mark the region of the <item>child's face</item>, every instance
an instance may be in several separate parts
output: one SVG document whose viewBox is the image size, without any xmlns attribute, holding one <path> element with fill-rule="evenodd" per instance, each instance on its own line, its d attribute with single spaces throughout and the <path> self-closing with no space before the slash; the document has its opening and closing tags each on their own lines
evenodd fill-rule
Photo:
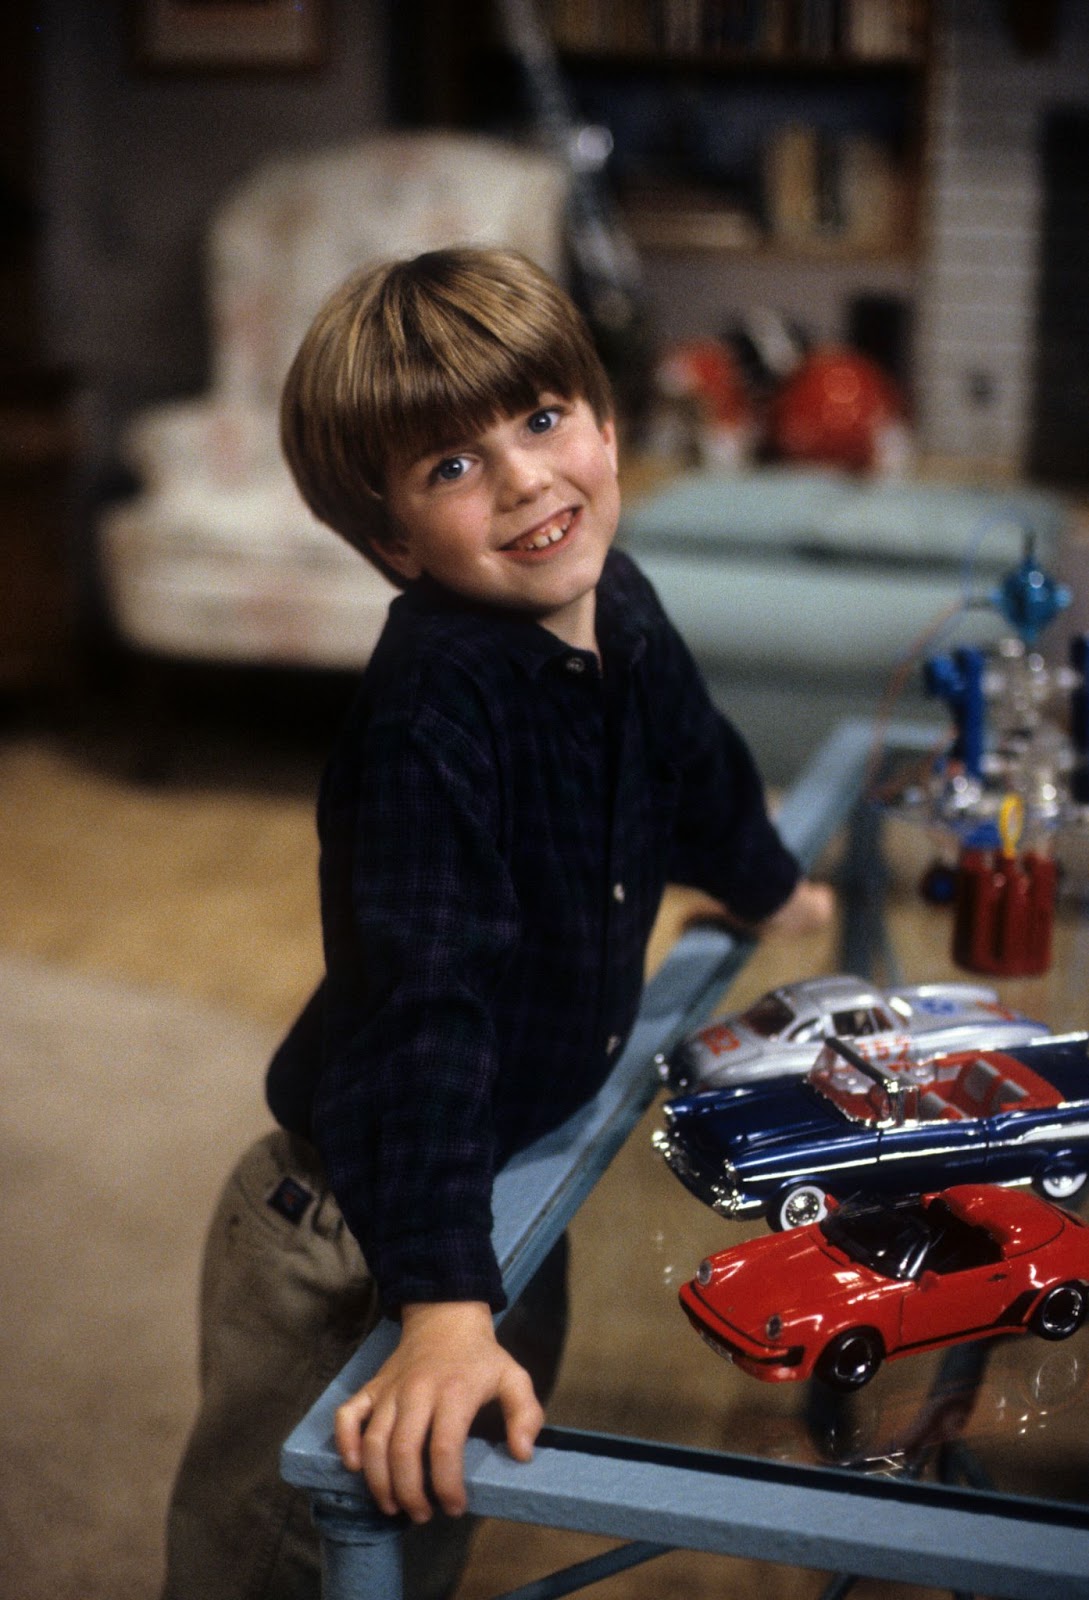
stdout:
<svg viewBox="0 0 1089 1600">
<path fill-rule="evenodd" d="M 616 434 L 612 420 L 599 426 L 588 403 L 544 394 L 532 411 L 499 420 L 473 437 L 455 441 L 387 474 L 385 501 L 395 539 L 381 553 L 409 581 L 426 574 L 466 598 L 529 614 L 569 643 L 586 649 L 594 646 L 594 592 L 620 516 Z"/>
</svg>

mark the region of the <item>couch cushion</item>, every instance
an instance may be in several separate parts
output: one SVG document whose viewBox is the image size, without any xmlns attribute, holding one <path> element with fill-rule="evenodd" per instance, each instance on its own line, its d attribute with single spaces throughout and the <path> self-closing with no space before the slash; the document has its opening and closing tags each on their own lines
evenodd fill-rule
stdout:
<svg viewBox="0 0 1089 1600">
<path fill-rule="evenodd" d="M 954 567 L 993 576 L 1015 566 L 1024 556 L 1026 535 L 1034 535 L 1037 558 L 1046 563 L 1054 560 L 1064 519 L 1063 503 L 1054 495 L 1018 488 L 977 488 L 901 480 L 865 481 L 832 471 L 768 468 L 737 474 L 693 470 L 630 506 L 624 516 L 621 537 L 634 554 L 650 549 L 659 557 L 667 554 L 779 559 L 789 556 L 889 566 Z"/>
</svg>

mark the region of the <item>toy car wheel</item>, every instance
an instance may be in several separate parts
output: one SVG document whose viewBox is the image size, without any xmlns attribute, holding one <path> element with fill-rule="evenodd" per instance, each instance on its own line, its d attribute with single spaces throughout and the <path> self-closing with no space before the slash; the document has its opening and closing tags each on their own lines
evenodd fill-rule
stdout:
<svg viewBox="0 0 1089 1600">
<path fill-rule="evenodd" d="M 1078 1282 L 1069 1282 L 1056 1286 L 1047 1292 L 1033 1314 L 1030 1325 L 1033 1332 L 1046 1339 L 1059 1340 L 1072 1336 L 1082 1324 L 1089 1309 L 1089 1297 L 1085 1285 Z"/>
<path fill-rule="evenodd" d="M 818 1377 L 830 1387 L 843 1391 L 857 1390 L 869 1382 L 879 1369 L 883 1358 L 883 1350 L 880 1338 L 872 1329 L 858 1328 L 845 1331 L 832 1340 L 819 1357 L 815 1370 Z"/>
<path fill-rule="evenodd" d="M 783 1191 L 769 1213 L 769 1221 L 775 1231 L 782 1231 L 821 1221 L 827 1214 L 826 1193 L 815 1183 L 802 1183 Z"/>
<path fill-rule="evenodd" d="M 1087 1177 L 1087 1171 L 1069 1168 L 1053 1167 L 1040 1174 L 1037 1180 L 1037 1187 L 1044 1196 L 1053 1201 L 1060 1202 L 1067 1200 L 1078 1194 L 1085 1185 Z"/>
</svg>

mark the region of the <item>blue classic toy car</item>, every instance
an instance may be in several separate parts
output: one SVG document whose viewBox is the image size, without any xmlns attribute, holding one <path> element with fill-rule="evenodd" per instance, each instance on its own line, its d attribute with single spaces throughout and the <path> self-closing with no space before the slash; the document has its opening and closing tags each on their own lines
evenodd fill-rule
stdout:
<svg viewBox="0 0 1089 1600">
<path fill-rule="evenodd" d="M 1089 1034 L 1083 1033 L 997 1050 L 962 1051 L 919 1062 L 878 1063 L 867 1059 L 841 1038 L 828 1041 L 809 1074 L 686 1095 L 665 1103 L 666 1125 L 653 1140 L 675 1174 L 698 1198 L 731 1219 L 766 1215 L 772 1228 L 785 1229 L 821 1219 L 828 1194 L 843 1199 L 858 1192 L 896 1194 L 930 1191 L 965 1182 L 1032 1183 L 1051 1200 L 1066 1201 L 1082 1190 L 1089 1172 Z"/>
</svg>

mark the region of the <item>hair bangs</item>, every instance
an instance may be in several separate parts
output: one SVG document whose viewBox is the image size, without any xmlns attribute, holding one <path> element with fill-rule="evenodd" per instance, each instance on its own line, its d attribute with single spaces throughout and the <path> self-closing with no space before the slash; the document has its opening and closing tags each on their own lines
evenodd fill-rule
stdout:
<svg viewBox="0 0 1089 1600">
<path fill-rule="evenodd" d="M 382 419 L 374 440 L 380 458 L 387 464 L 406 465 L 440 449 L 465 443 L 503 417 L 532 411 L 545 393 L 567 399 L 580 390 L 575 377 L 565 363 L 546 352 L 527 352 L 500 343 L 480 330 L 466 329 L 456 348 L 456 361 L 449 352 L 417 350 L 397 375 L 377 416 Z"/>
</svg>

